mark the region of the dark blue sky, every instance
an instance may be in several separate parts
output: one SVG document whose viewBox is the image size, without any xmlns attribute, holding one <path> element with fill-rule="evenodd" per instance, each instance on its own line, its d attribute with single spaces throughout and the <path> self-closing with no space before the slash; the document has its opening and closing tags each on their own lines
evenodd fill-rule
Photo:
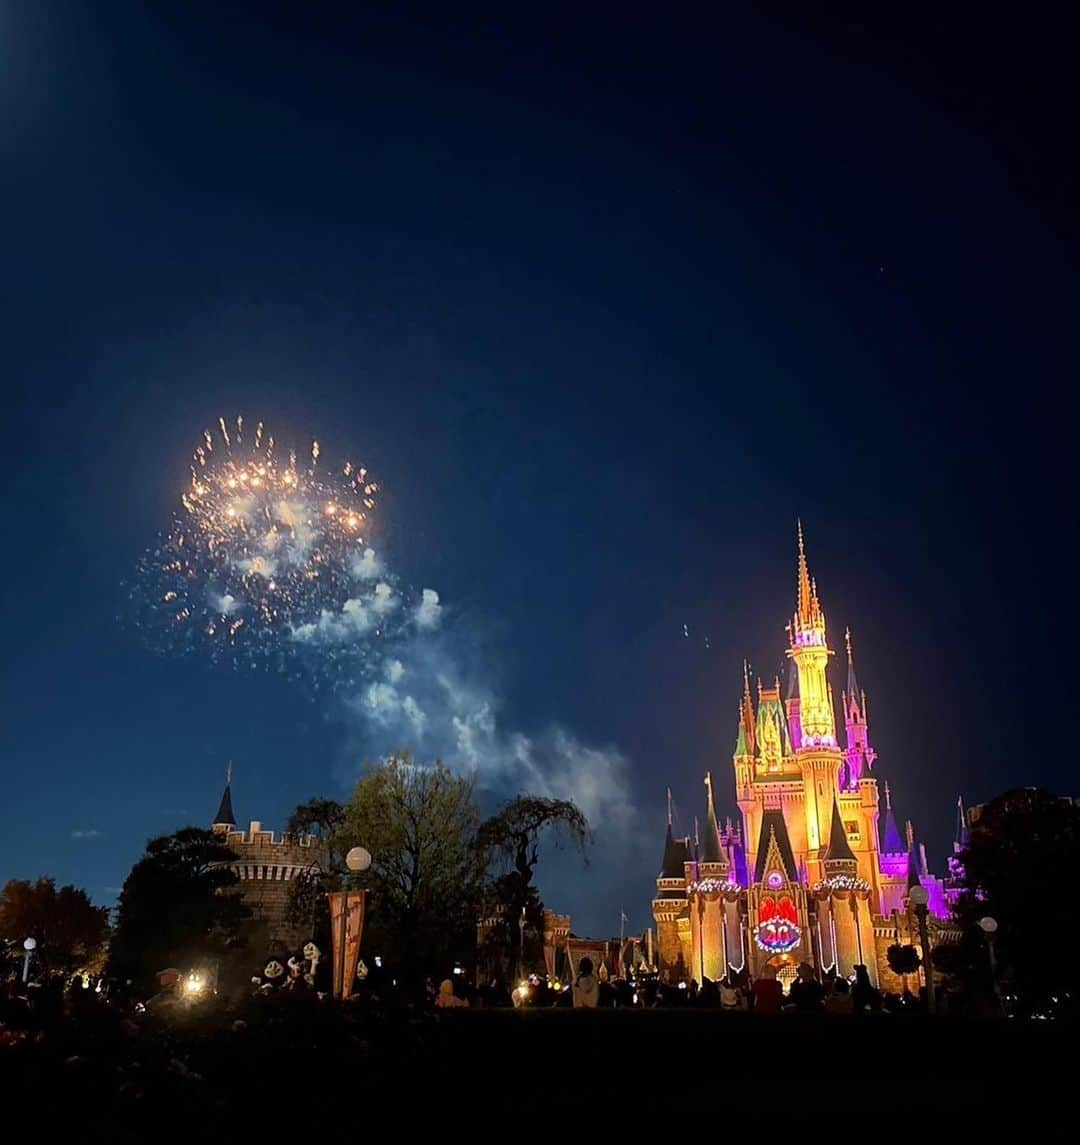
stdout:
<svg viewBox="0 0 1080 1145">
<path fill-rule="evenodd" d="M 362 17 L 346 6 L 68 4 L 0 3 L 0 117 L 6 543 L 2 717 L 5 808 L 0 877 L 55 873 L 108 902 L 148 836 L 212 816 L 226 759 L 235 761 L 237 815 L 280 826 L 291 805 L 312 793 L 341 794 L 356 744 L 331 712 L 279 679 L 153 655 L 127 622 L 124 580 L 173 507 L 201 427 L 236 412 L 365 462 L 383 483 L 382 542 L 405 578 L 437 587 L 497 689 L 506 728 L 560 727 L 629 756 L 643 844 L 597 865 L 587 893 L 559 875 L 542 887 L 550 904 L 572 906 L 577 930 L 610 930 L 622 905 L 643 925 L 662 840 L 665 786 L 692 818 L 712 767 L 722 811 L 734 811 L 730 764 L 743 656 L 769 676 L 782 655 L 794 588 L 794 517 L 801 516 L 835 647 L 851 624 L 879 768 L 941 867 L 959 792 L 976 801 L 1018 783 L 1076 788 L 1061 724 L 1069 705 L 1060 623 L 1069 619 L 1073 584 L 1067 395 L 1075 381 L 1076 185 L 1064 27 L 1052 8 L 1006 27 L 904 11 L 878 27 L 773 13 L 731 17 L 558 11 L 449 20 L 418 8 Z"/>
</svg>

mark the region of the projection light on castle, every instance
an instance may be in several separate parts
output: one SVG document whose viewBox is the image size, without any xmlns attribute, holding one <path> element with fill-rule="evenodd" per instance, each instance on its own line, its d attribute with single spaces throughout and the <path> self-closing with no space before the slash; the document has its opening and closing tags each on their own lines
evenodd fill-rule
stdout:
<svg viewBox="0 0 1080 1145">
<path fill-rule="evenodd" d="M 755 941 L 760 949 L 770 954 L 787 954 L 801 943 L 802 931 L 798 924 L 798 914 L 796 906 L 790 895 L 784 894 L 775 898 L 769 895 L 762 897 L 758 911 L 759 923 L 754 932 Z M 765 879 L 767 887 L 782 886 L 784 881 L 782 873 L 774 871 Z"/>
</svg>

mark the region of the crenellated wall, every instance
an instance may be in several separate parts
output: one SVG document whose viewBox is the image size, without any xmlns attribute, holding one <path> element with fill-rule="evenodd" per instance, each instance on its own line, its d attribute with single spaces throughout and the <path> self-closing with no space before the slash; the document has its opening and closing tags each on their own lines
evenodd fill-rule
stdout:
<svg viewBox="0 0 1080 1145">
<path fill-rule="evenodd" d="M 320 873 L 327 865 L 327 856 L 320 842 L 313 836 L 275 836 L 274 831 L 264 829 L 260 821 L 252 821 L 247 831 L 216 827 L 215 831 L 237 856 L 230 866 L 240 879 L 235 890 L 252 911 L 253 922 L 266 925 L 269 949 L 277 952 L 293 950 L 311 937 L 309 926 L 291 926 L 286 918 L 292 880 L 307 872 Z"/>
</svg>

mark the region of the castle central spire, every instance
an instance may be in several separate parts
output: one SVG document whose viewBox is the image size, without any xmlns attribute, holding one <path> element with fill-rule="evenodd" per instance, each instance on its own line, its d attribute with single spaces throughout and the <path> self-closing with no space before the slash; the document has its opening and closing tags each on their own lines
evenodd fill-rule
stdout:
<svg viewBox="0 0 1080 1145">
<path fill-rule="evenodd" d="M 798 592 L 797 607 L 789 629 L 790 643 L 788 654 L 795 662 L 798 678 L 800 741 L 794 747 L 836 746 L 836 737 L 831 695 L 825 673 L 830 651 L 827 646 L 825 618 L 820 605 L 815 582 L 809 573 L 802 528 L 800 520 L 797 527 L 798 543 Z"/>
<path fill-rule="evenodd" d="M 801 523 L 801 519 L 797 519 L 798 560 L 797 571 L 797 605 L 799 618 L 805 622 L 809 622 L 812 609 L 812 589 L 805 552 L 804 538 Z"/>
</svg>

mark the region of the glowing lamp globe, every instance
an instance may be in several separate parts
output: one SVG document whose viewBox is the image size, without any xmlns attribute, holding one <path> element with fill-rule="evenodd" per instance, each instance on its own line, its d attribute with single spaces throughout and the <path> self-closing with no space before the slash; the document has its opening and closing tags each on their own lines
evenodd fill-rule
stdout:
<svg viewBox="0 0 1080 1145">
<path fill-rule="evenodd" d="M 24 950 L 29 953 L 35 950 L 37 945 L 36 939 L 29 937 L 25 939 L 23 944 Z"/>
<path fill-rule="evenodd" d="M 908 896 L 911 902 L 917 906 L 925 906 L 929 900 L 929 893 L 925 887 L 921 885 L 916 885 L 909 889 Z"/>
<path fill-rule="evenodd" d="M 369 852 L 365 848 L 357 846 L 353 848 L 347 853 L 345 861 L 349 870 L 356 872 L 366 871 L 371 865 L 372 858 Z"/>
<path fill-rule="evenodd" d="M 989 935 L 993 935 L 998 928 L 998 924 L 994 918 L 988 916 L 979 920 L 978 924 L 985 934 Z"/>
</svg>

